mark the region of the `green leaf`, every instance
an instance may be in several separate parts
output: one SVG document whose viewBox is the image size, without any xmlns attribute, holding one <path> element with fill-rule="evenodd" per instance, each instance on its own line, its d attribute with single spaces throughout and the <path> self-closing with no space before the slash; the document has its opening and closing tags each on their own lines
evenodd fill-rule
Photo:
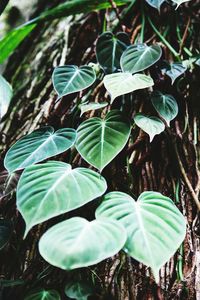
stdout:
<svg viewBox="0 0 200 300">
<path fill-rule="evenodd" d="M 29 166 L 46 159 L 59 154 L 67 150 L 72 147 L 75 142 L 76 136 L 76 131 L 70 128 L 66 128 L 60 129 L 56 131 L 51 127 L 44 127 L 29 134 L 22 138 L 18 141 L 10 148 L 5 157 L 4 163 L 5 167 L 10 173 L 17 170 L 23 169 Z"/>
<path fill-rule="evenodd" d="M 155 8 L 160 11 L 160 9 L 161 5 L 166 1 L 164 0 L 146 0 L 147 3 L 151 6 Z"/>
<path fill-rule="evenodd" d="M 10 221 L 2 219 L 0 219 L 0 250 L 1 250 L 6 246 L 9 241 L 11 234 L 11 225 Z"/>
<path fill-rule="evenodd" d="M 96 48 L 96 54 L 98 63 L 99 63 L 104 70 L 108 73 L 112 73 L 120 69 L 120 59 L 122 54 L 127 47 L 130 43 L 127 33 L 119 32 L 115 37 L 112 32 L 103 32 L 105 33 L 101 34 L 97 41 Z"/>
<path fill-rule="evenodd" d="M 176 10 L 182 3 L 192 1 L 190 0 L 171 0 L 176 4 L 177 4 Z"/>
<path fill-rule="evenodd" d="M 106 191 L 107 187 L 105 179 L 99 174 L 91 170 L 84 168 L 80 168 L 72 169 L 70 165 L 63 162 L 50 161 L 46 163 L 34 165 L 25 169 L 19 181 L 17 189 L 17 206 L 26 223 L 26 229 L 25 236 L 32 227 L 51 218 L 70 211 L 82 206 L 87 203 L 100 196 Z"/>
<path fill-rule="evenodd" d="M 15 29 L 11 31 L 4 37 L 0 40 L 0 63 L 1 65 L 17 47 L 24 39 L 36 26 L 36 24 L 32 24 L 24 26 Z"/>
<path fill-rule="evenodd" d="M 187 69 L 187 67 L 186 67 L 181 63 L 173 63 L 170 65 L 165 66 L 167 67 L 162 68 L 162 72 L 171 78 L 172 84 L 176 81 L 175 80 L 183 74 L 184 74 Z"/>
<path fill-rule="evenodd" d="M 183 241 L 186 233 L 186 223 L 183 216 L 174 204 L 172 200 L 157 192 L 149 191 L 141 193 L 136 203 L 131 196 L 121 192 L 112 192 L 105 195 L 102 203 L 96 210 L 96 219 L 107 218 L 119 221 L 126 229 L 128 238 L 124 248 L 127 253 L 137 260 L 152 268 L 154 276 L 157 282 L 159 278 L 159 269 L 172 257 Z"/>
<path fill-rule="evenodd" d="M 131 73 L 116 73 L 114 74 L 106 75 L 103 80 L 105 88 L 106 88 L 109 93 L 111 97 L 111 102 L 112 104 L 116 97 L 132 92 L 137 90 L 146 88 L 150 87 L 154 85 L 153 79 L 149 76 L 147 76 L 143 74 L 136 74 L 132 75 Z"/>
<path fill-rule="evenodd" d="M 91 102 L 89 103 L 83 104 L 79 105 L 79 107 L 81 110 L 81 116 L 86 112 L 93 110 L 97 110 L 105 107 L 109 104 L 107 102 L 103 102 L 99 103 L 95 102 Z"/>
<path fill-rule="evenodd" d="M 79 67 L 74 65 L 65 65 L 67 66 L 62 66 L 55 68 L 53 74 L 52 78 L 54 87 L 58 95 L 58 99 L 59 99 L 69 94 L 81 91 L 87 88 L 93 84 L 96 79 L 96 75 L 92 67 L 88 66 L 83 66 Z"/>
<path fill-rule="evenodd" d="M 13 93 L 11 85 L 0 75 L 0 119 L 6 114 L 12 97 Z"/>
<path fill-rule="evenodd" d="M 94 294 L 95 290 L 94 286 L 89 283 L 90 282 L 78 281 L 71 281 L 67 283 L 65 287 L 65 295 L 70 298 L 78 300 L 88 300 L 88 297 Z"/>
<path fill-rule="evenodd" d="M 61 300 L 60 296 L 58 292 L 54 290 L 47 290 L 41 289 L 41 290 L 34 292 L 30 294 L 25 297 L 25 300 Z"/>
<path fill-rule="evenodd" d="M 96 117 L 88 119 L 79 126 L 77 132 L 77 136 L 76 147 L 81 156 L 90 164 L 98 169 L 102 171 L 104 167 L 112 161 L 124 147 L 128 140 L 130 133 L 131 128 L 128 120 L 124 117 L 120 111 L 116 110 L 112 110 L 106 115 L 105 119 L 101 119 Z"/>
<path fill-rule="evenodd" d="M 121 67 L 123 72 L 127 72 L 134 73 L 142 71 L 148 68 L 157 62 L 160 58 L 162 54 L 162 50 L 160 46 L 156 44 L 151 46 L 147 46 L 146 44 L 138 44 L 136 45 L 132 45 L 125 50 L 121 57 Z"/>
<path fill-rule="evenodd" d="M 167 122 L 168 126 L 170 125 L 170 121 L 174 119 L 177 116 L 178 112 L 178 107 L 177 103 L 175 99 L 172 95 L 164 94 L 158 91 L 157 91 L 152 94 L 151 100 L 154 107 L 161 117 Z"/>
<path fill-rule="evenodd" d="M 164 124 L 159 118 L 151 116 L 146 116 L 142 114 L 136 114 L 134 118 L 134 121 L 138 127 L 139 127 L 148 134 L 150 138 L 150 141 L 151 143 L 155 135 L 159 134 L 165 130 L 165 126 Z"/>
<path fill-rule="evenodd" d="M 78 217 L 74 217 L 58 224 L 49 229 L 42 237 L 39 242 L 39 250 L 41 255 L 48 263 L 65 270 L 70 270 L 85 267 L 96 264 L 107 258 L 112 256 L 119 252 L 124 245 L 126 240 L 126 232 L 122 225 L 115 221 L 109 220 L 95 220 L 90 222 L 85 219 Z"/>
</svg>

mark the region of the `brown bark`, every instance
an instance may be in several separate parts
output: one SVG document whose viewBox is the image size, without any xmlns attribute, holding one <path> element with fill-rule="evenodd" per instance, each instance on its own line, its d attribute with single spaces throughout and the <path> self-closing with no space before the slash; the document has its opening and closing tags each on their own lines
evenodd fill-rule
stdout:
<svg viewBox="0 0 200 300">
<path fill-rule="evenodd" d="M 46 276 L 38 282 L 36 277 L 48 266 L 38 254 L 37 245 L 39 237 L 55 220 L 46 223 L 32 230 L 26 240 L 22 240 L 24 224 L 15 206 L 15 195 L 14 190 L 5 197 L 1 198 L 1 213 L 4 218 L 13 219 L 14 229 L 10 243 L 0 255 L 3 262 L 1 273 L 1 278 L 8 279 L 17 279 L 21 278 L 26 281 L 25 286 L 17 286 L 6 290 L 5 299 L 23 299 L 24 293 L 35 287 L 50 287 L 59 290 L 64 298 L 63 287 L 67 280 L 71 278 L 93 278 L 97 287 L 97 293 L 92 299 L 140 300 L 145 299 L 200 299 L 200 246 L 199 242 L 200 226 L 195 201 L 199 198 L 200 178 L 198 161 L 199 155 L 199 137 L 195 141 L 195 137 L 199 132 L 199 114 L 200 108 L 197 102 L 200 93 L 197 70 L 192 73 L 188 72 L 185 79 L 181 82 L 179 92 L 167 81 L 159 77 L 156 83 L 157 88 L 173 94 L 179 103 L 180 112 L 172 127 L 166 133 L 156 137 L 153 143 L 149 144 L 148 138 L 137 129 L 132 131 L 133 141 L 105 170 L 103 174 L 109 183 L 109 190 L 117 189 L 137 196 L 145 190 L 151 190 L 158 191 L 172 198 L 187 219 L 187 233 L 182 252 L 178 251 L 176 255 L 163 267 L 160 273 L 160 286 L 156 285 L 148 268 L 121 253 L 115 257 L 93 267 L 68 273 L 52 267 L 46 269 Z M 52 125 L 56 129 L 62 127 L 76 127 L 81 121 L 79 117 L 74 117 L 72 109 L 77 95 L 65 96 L 59 103 L 55 105 L 56 96 L 52 86 L 51 77 L 53 68 L 60 64 L 83 64 L 94 60 L 94 47 L 96 38 L 101 31 L 104 13 L 94 13 L 85 16 L 69 17 L 39 25 L 20 47 L 15 52 L 9 60 L 4 75 L 14 88 L 14 96 L 8 115 L 4 121 L 1 137 L 1 169 L 3 173 L 3 157 L 10 146 L 23 135 L 45 124 Z M 134 94 L 131 101 L 127 101 L 127 115 L 132 117 L 135 111 L 145 111 L 149 113 L 153 110 L 146 100 L 148 96 L 144 91 Z M 137 16 L 140 12 L 138 7 L 124 19 L 124 29 L 130 33 L 133 42 L 141 22 Z M 100 99 L 107 97 L 103 88 L 100 84 L 94 90 L 92 97 Z M 92 218 L 95 208 L 89 204 L 86 208 L 79 210 L 80 214 Z M 87 164 L 77 154 L 73 162 L 74 166 Z M 183 264 L 183 280 L 178 280 L 178 275 Z M 155 36 L 151 30 L 147 34 L 147 38 L 155 40 Z M 45 1 L 39 3 L 37 14 L 45 5 Z M 62 155 L 57 158 L 67 162 L 67 155 Z M 165 48 L 165 59 L 170 56 L 169 51 Z M 126 161 L 127 154 L 129 158 L 129 166 Z M 118 108 L 120 104 L 116 103 L 114 107 Z M 157 70 L 150 71 L 155 74 Z"/>
</svg>

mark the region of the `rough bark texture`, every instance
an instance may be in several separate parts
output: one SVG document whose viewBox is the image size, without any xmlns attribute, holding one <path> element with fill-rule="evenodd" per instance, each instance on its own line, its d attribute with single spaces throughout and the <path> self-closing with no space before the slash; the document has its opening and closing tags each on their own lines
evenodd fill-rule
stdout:
<svg viewBox="0 0 200 300">
<path fill-rule="evenodd" d="M 37 246 L 38 239 L 45 229 L 56 222 L 58 218 L 33 229 L 25 240 L 22 239 L 24 228 L 24 223 L 15 206 L 15 193 L 11 184 L 11 191 L 8 195 L 1 198 L 1 213 L 4 218 L 12 219 L 14 228 L 10 243 L 0 254 L 0 260 L 5 263 L 1 266 L 1 279 L 22 279 L 26 281 L 25 285 L 5 289 L 2 299 L 23 299 L 25 293 L 33 288 L 42 287 L 55 288 L 60 291 L 64 300 L 63 286 L 71 278 L 79 279 L 84 278 L 95 281 L 97 292 L 91 299 L 141 300 L 145 299 L 200 299 L 200 225 L 195 200 L 199 197 L 200 177 L 198 162 L 199 152 L 199 101 L 200 91 L 198 81 L 200 71 L 196 70 L 191 73 L 187 72 L 185 78 L 179 82 L 179 86 L 171 86 L 169 80 L 163 78 L 161 74 L 157 75 L 156 87 L 174 95 L 178 102 L 180 112 L 173 125 L 166 133 L 156 137 L 152 144 L 149 144 L 148 137 L 136 128 L 132 131 L 133 142 L 104 170 L 103 174 L 110 184 L 109 190 L 120 190 L 136 196 L 146 190 L 158 191 L 172 198 L 187 219 L 187 234 L 183 247 L 162 269 L 160 273 L 160 286 L 156 285 L 148 268 L 121 253 L 115 257 L 94 267 L 68 273 L 52 267 L 48 267 L 38 253 Z M 4 121 L 1 136 L 1 177 L 3 182 L 5 173 L 3 166 L 3 160 L 5 153 L 12 144 L 23 135 L 45 124 L 53 125 L 55 129 L 62 127 L 77 127 L 81 120 L 92 116 L 88 114 L 81 119 L 72 110 L 78 95 L 65 96 L 59 103 L 55 105 L 56 96 L 52 88 L 51 75 L 54 67 L 61 64 L 83 64 L 95 60 L 94 46 L 97 36 L 102 31 L 104 12 L 98 13 L 94 12 L 85 16 L 69 17 L 39 25 L 20 47 L 15 52 L 9 60 L 5 70 L 4 75 L 14 88 L 14 97 L 8 115 Z M 147 93 L 143 91 L 134 94 L 131 99 L 127 99 L 126 110 L 129 117 L 140 111 L 151 113 L 152 109 Z M 140 6 L 138 5 L 125 17 L 123 27 L 130 35 L 133 43 L 140 27 Z M 188 12 L 193 24 L 194 32 L 194 46 L 198 44 L 197 23 L 199 0 L 191 11 L 188 7 L 181 9 L 178 18 L 183 18 L 183 28 L 188 20 Z M 149 13 L 157 24 L 165 24 L 170 14 L 172 25 L 176 17 L 174 9 L 166 6 L 161 17 L 150 8 Z M 97 83 L 90 99 L 101 101 L 108 97 L 101 85 Z M 91 204 L 77 211 L 82 215 L 92 219 L 95 206 Z M 88 166 L 75 152 L 73 166 Z M 48 6 L 45 1 L 38 1 L 36 8 L 36 15 Z M 150 26 L 144 39 L 158 40 Z M 165 59 L 170 59 L 169 50 L 163 46 Z M 171 26 L 171 42 L 176 46 L 176 41 L 173 41 L 173 26 Z M 67 162 L 68 154 L 57 158 Z M 157 70 L 155 66 L 151 70 L 153 75 L 157 74 Z M 112 107 L 120 108 L 120 102 L 116 102 Z M 43 278 L 38 279 L 38 275 L 45 270 Z M 127 154 L 129 159 L 128 166 L 126 160 Z"/>
</svg>

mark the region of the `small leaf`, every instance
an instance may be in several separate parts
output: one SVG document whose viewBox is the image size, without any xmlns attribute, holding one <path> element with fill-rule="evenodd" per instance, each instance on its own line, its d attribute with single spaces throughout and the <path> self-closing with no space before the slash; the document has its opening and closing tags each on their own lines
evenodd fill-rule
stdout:
<svg viewBox="0 0 200 300">
<path fill-rule="evenodd" d="M 58 292 L 54 290 L 45 290 L 41 289 L 41 290 L 36 291 L 30 294 L 25 297 L 25 300 L 61 300 L 60 296 Z"/>
<path fill-rule="evenodd" d="M 121 57 L 121 67 L 123 72 L 127 72 L 134 73 L 142 71 L 148 68 L 157 62 L 160 58 L 162 54 L 162 50 L 160 46 L 156 44 L 151 46 L 147 46 L 146 44 L 138 44 L 136 45 L 132 45 L 126 49 Z"/>
<path fill-rule="evenodd" d="M 78 300 L 88 300 L 88 297 L 92 295 L 93 295 L 95 290 L 93 284 L 92 286 L 89 282 L 79 281 L 71 281 L 67 283 L 65 287 L 65 295 L 70 298 Z"/>
<path fill-rule="evenodd" d="M 146 0 L 147 3 L 151 6 L 155 8 L 160 11 L 160 9 L 161 5 L 166 1 L 164 0 Z"/>
<path fill-rule="evenodd" d="M 132 92 L 137 90 L 146 88 L 150 87 L 154 85 L 153 79 L 149 76 L 147 76 L 143 74 L 136 74 L 132 75 L 131 73 L 116 73 L 114 74 L 106 75 L 103 80 L 105 87 L 111 96 L 111 102 L 112 104 L 116 97 Z"/>
<path fill-rule="evenodd" d="M 0 119 L 6 114 L 12 97 L 13 93 L 11 85 L 0 75 Z"/>
<path fill-rule="evenodd" d="M 176 10 L 182 3 L 192 1 L 190 0 L 171 0 L 176 4 L 177 4 Z"/>
<path fill-rule="evenodd" d="M 122 225 L 115 221 L 109 220 L 95 220 L 90 222 L 85 219 L 78 217 L 74 217 L 58 224 L 49 229 L 41 238 L 39 242 L 39 250 L 41 255 L 48 263 L 65 270 L 70 270 L 90 266 L 98 263 L 105 259 L 114 255 L 119 252 L 124 245 L 126 240 L 126 232 Z"/>
<path fill-rule="evenodd" d="M 55 133 L 53 128 L 49 126 L 50 127 L 44 127 L 29 134 L 22 138 L 18 141 L 10 148 L 5 157 L 4 163 L 5 167 L 10 173 L 17 170 L 23 169 L 31 165 L 51 157 L 59 154 L 67 150 L 72 147 L 75 142 L 76 136 L 76 130 L 69 128 L 58 129 Z"/>
<path fill-rule="evenodd" d="M 170 121 L 174 119 L 177 116 L 178 112 L 178 107 L 177 103 L 175 99 L 172 95 L 164 94 L 158 91 L 157 91 L 153 93 L 151 99 L 153 105 L 156 110 L 165 121 L 167 122 L 168 126 L 170 125 Z"/>
<path fill-rule="evenodd" d="M 184 74 L 187 69 L 187 67 L 186 67 L 181 63 L 173 63 L 170 65 L 165 66 L 167 67 L 162 68 L 162 72 L 171 78 L 172 84 L 176 81 L 175 80 L 183 74 Z"/>
<path fill-rule="evenodd" d="M 121 192 L 112 192 L 105 195 L 101 204 L 97 209 L 95 214 L 97 219 L 106 218 L 115 220 L 121 223 L 126 229 L 128 238 L 124 246 L 125 251 L 135 259 L 152 268 L 154 276 L 157 282 L 159 278 L 159 270 L 174 254 L 184 240 L 186 232 L 186 223 L 183 216 L 170 198 L 164 196 L 158 192 L 148 191 L 142 193 L 136 202 L 131 196 Z"/>
<path fill-rule="evenodd" d="M 88 66 L 83 66 L 79 67 L 74 65 L 65 65 L 67 66 L 62 66 L 55 68 L 53 74 L 52 78 L 54 87 L 58 95 L 58 99 L 59 99 L 69 94 L 81 91 L 87 88 L 93 84 L 96 79 L 96 75 L 92 67 Z"/>
<path fill-rule="evenodd" d="M 0 63 L 1 65 L 18 46 L 25 38 L 36 26 L 36 24 L 32 24 L 28 25 L 22 26 L 11 31 L 4 37 L 0 40 Z"/>
<path fill-rule="evenodd" d="M 79 105 L 79 107 L 81 110 L 81 116 L 86 112 L 93 110 L 97 110 L 105 107 L 109 104 L 106 102 L 97 103 L 95 102 L 92 102 L 84 104 Z"/>
<path fill-rule="evenodd" d="M 123 52 L 127 47 L 130 43 L 129 39 L 127 34 L 120 32 L 115 36 L 110 32 L 103 32 L 105 33 L 101 34 L 97 41 L 96 50 L 96 54 L 98 63 L 100 64 L 107 73 L 112 73 L 120 69 L 120 59 Z"/>
<path fill-rule="evenodd" d="M 19 181 L 17 189 L 17 206 L 26 223 L 26 235 L 33 226 L 59 215 L 70 211 L 82 206 L 87 203 L 100 196 L 106 191 L 107 187 L 105 179 L 99 174 L 91 170 L 84 168 L 80 168 L 72 169 L 70 165 L 63 162 L 53 161 L 46 162 L 48 163 L 34 165 L 25 169 Z"/>
<path fill-rule="evenodd" d="M 136 114 L 134 118 L 134 120 L 137 126 L 139 127 L 148 134 L 150 138 L 150 141 L 151 143 L 155 135 L 159 134 L 165 130 L 165 126 L 164 124 L 159 118 L 155 117 L 148 117 L 142 114 Z"/>
<path fill-rule="evenodd" d="M 0 250 L 2 250 L 6 245 L 9 241 L 11 234 L 11 225 L 10 221 L 2 219 L 0 219 Z"/>
<path fill-rule="evenodd" d="M 121 112 L 116 110 L 112 110 L 107 114 L 105 119 L 101 119 L 96 117 L 88 119 L 79 126 L 77 130 L 77 136 L 76 147 L 81 156 L 90 164 L 98 169 L 102 171 L 104 167 L 112 161 L 124 147 L 128 140 L 130 133 L 131 128 L 128 120 L 123 116 Z"/>
</svg>

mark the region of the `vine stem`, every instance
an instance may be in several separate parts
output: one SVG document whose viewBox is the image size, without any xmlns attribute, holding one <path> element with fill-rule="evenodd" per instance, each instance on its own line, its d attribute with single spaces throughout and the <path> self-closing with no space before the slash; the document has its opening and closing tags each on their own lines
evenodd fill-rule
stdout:
<svg viewBox="0 0 200 300">
<path fill-rule="evenodd" d="M 149 23 L 154 31 L 159 37 L 162 41 L 169 49 L 173 54 L 174 56 L 178 58 L 179 62 L 181 60 L 179 54 L 172 46 L 159 31 L 158 31 L 156 27 L 151 20 L 150 17 L 147 17 Z"/>
</svg>

